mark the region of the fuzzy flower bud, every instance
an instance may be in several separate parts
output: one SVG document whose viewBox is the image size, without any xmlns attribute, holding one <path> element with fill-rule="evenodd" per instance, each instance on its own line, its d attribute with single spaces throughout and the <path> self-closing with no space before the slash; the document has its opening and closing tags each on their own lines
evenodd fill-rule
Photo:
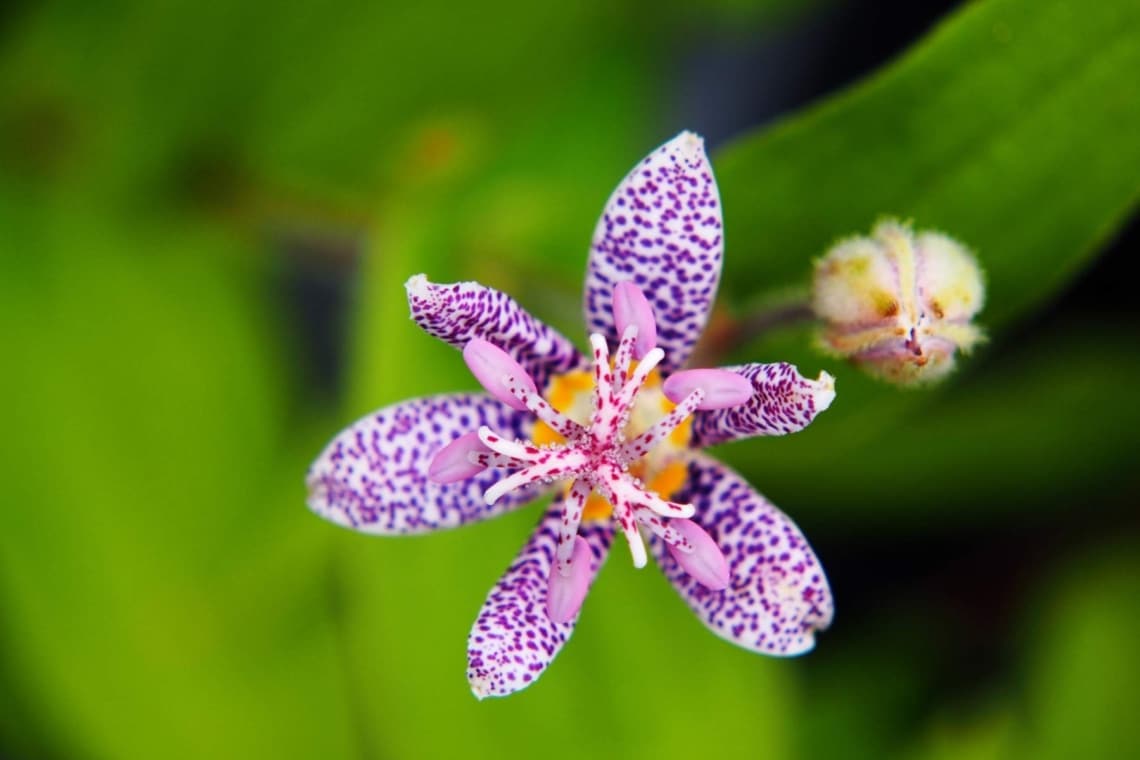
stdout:
<svg viewBox="0 0 1140 760">
<path fill-rule="evenodd" d="M 870 237 L 852 237 L 836 243 L 816 265 L 813 286 L 813 310 L 826 323 L 820 340 L 827 351 L 851 359 L 872 374 L 903 385 L 941 380 L 952 368 L 957 350 L 967 353 L 985 337 L 970 321 L 982 308 L 984 297 L 983 278 L 974 256 L 962 245 L 943 234 L 927 231 L 916 233 L 908 226 L 889 218 L 877 224 Z"/>
</svg>

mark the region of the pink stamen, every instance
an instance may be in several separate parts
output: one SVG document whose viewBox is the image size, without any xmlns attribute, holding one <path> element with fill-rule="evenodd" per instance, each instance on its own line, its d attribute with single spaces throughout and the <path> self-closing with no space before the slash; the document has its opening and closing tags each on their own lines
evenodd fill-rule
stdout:
<svg viewBox="0 0 1140 760">
<path fill-rule="evenodd" d="M 634 282 L 625 281 L 615 285 L 612 304 L 615 325 L 619 335 L 624 335 L 628 326 L 635 326 L 637 330 L 637 339 L 635 349 L 636 358 L 640 359 L 656 346 L 656 322 L 653 310 L 642 290 Z"/>
<path fill-rule="evenodd" d="M 635 439 L 625 444 L 622 448 L 622 456 L 630 460 L 642 457 L 659 442 L 663 440 L 682 424 L 687 417 L 700 407 L 704 397 L 704 391 L 698 388 L 685 397 L 668 415 L 660 420 Z"/>
<path fill-rule="evenodd" d="M 574 542 L 587 500 L 592 490 L 590 483 L 585 479 L 579 479 L 574 482 L 563 503 L 562 518 L 559 530 L 559 541 L 556 551 L 555 571 L 564 576 L 569 575 L 571 558 L 574 548 Z"/>
<path fill-rule="evenodd" d="M 678 504 L 664 500 L 654 492 L 646 490 L 626 473 L 618 471 L 614 468 L 604 469 L 601 474 L 611 492 L 618 498 L 629 503 L 633 506 L 646 508 L 665 517 L 679 517 L 684 518 L 691 517 L 695 512 L 695 507 L 690 504 Z"/>
<path fill-rule="evenodd" d="M 504 456 L 528 462 L 538 461 L 543 455 L 543 451 L 538 446 L 505 439 L 486 426 L 481 426 L 477 432 L 480 441 L 489 449 Z"/>
<path fill-rule="evenodd" d="M 463 357 L 471 372 L 491 395 L 519 411 L 527 411 L 526 405 L 511 392 L 504 383 L 504 378 L 512 376 L 523 389 L 536 392 L 535 382 L 521 366 L 502 349 L 487 341 L 479 338 L 475 338 L 467 343 L 463 351 Z"/>
<path fill-rule="evenodd" d="M 482 468 L 493 467 L 516 469 L 522 468 L 528 466 L 528 462 L 499 454 L 491 451 L 482 451 L 478 452 L 472 452 L 467 455 L 468 459 L 471 463 L 480 465 Z"/>
<path fill-rule="evenodd" d="M 585 428 L 553 407 L 534 390 L 529 389 L 522 385 L 512 375 L 504 379 L 504 383 L 510 393 L 517 399 L 523 402 L 527 409 L 544 422 L 565 439 L 574 439 L 585 432 Z"/>
<path fill-rule="evenodd" d="M 428 476 L 432 481 L 443 484 L 461 481 L 477 474 L 488 466 L 472 460 L 469 455 L 491 454 L 479 439 L 479 434 L 473 431 L 459 437 L 441 449 L 433 458 L 429 466 Z"/>
<path fill-rule="evenodd" d="M 629 546 L 634 567 L 639 569 L 647 565 L 647 552 L 640 532 L 638 528 L 633 505 L 602 484 L 603 491 L 613 506 L 613 516 L 626 539 Z"/>
<path fill-rule="evenodd" d="M 586 540 L 580 536 L 575 536 L 572 544 L 572 558 L 567 564 L 566 574 L 552 570 L 549 577 L 546 608 L 548 617 L 555 623 L 566 623 L 571 621 L 578 612 L 583 602 L 589 586 L 591 571 L 592 553 Z"/>
<path fill-rule="evenodd" d="M 693 521 L 684 519 L 670 521 L 670 526 L 676 528 L 688 541 L 692 549 L 686 552 L 681 546 L 667 543 L 668 551 L 687 573 L 704 586 L 714 591 L 726 588 L 731 580 L 731 574 L 725 557 L 711 536 Z"/>
<path fill-rule="evenodd" d="M 698 409 L 703 410 L 723 409 L 741 405 L 751 399 L 755 392 L 750 380 L 742 375 L 728 370 L 712 369 L 696 369 L 677 372 L 668 377 L 663 385 L 663 392 L 671 401 L 679 402 L 697 389 L 704 391 L 704 397 Z"/>
<path fill-rule="evenodd" d="M 630 325 L 623 333 L 615 356 L 614 369 L 614 375 L 617 382 L 623 384 L 627 382 L 629 370 L 633 356 L 634 346 L 637 337 L 638 329 L 636 325 Z"/>
<path fill-rule="evenodd" d="M 542 456 L 530 466 L 514 473 L 497 482 L 484 493 L 484 499 L 488 505 L 492 505 L 503 495 L 524 486 L 541 481 L 549 483 L 555 480 L 578 475 L 590 463 L 586 452 L 573 448 L 544 450 Z"/>
<path fill-rule="evenodd" d="M 592 334 L 590 338 L 595 348 L 595 378 L 601 378 L 606 385 L 595 390 L 595 408 L 590 427 L 590 435 L 598 447 L 607 447 L 621 438 L 637 393 L 651 373 L 664 357 L 664 352 L 658 348 L 651 350 L 641 362 L 628 380 L 624 378 L 624 372 L 617 377 L 624 381 L 620 387 L 615 384 L 615 376 L 610 372 L 604 338 L 598 334 Z M 627 338 L 635 333 L 627 330 Z"/>
<path fill-rule="evenodd" d="M 664 351 L 659 348 L 654 348 L 645 355 L 636 368 L 631 378 L 627 381 L 614 401 L 616 408 L 627 415 L 635 400 L 638 392 L 644 384 L 648 377 L 656 367 L 664 358 Z"/>
<path fill-rule="evenodd" d="M 669 520 L 645 507 L 637 507 L 635 511 L 635 516 L 640 523 L 645 526 L 655 535 L 681 552 L 689 553 L 693 551 L 693 547 L 689 540 L 672 524 L 681 520 Z"/>
<path fill-rule="evenodd" d="M 595 391 L 600 404 L 602 399 L 608 398 L 611 392 L 612 384 L 612 378 L 609 365 L 609 350 L 604 338 L 599 334 L 595 333 L 590 335 L 590 341 L 593 352 Z"/>
</svg>

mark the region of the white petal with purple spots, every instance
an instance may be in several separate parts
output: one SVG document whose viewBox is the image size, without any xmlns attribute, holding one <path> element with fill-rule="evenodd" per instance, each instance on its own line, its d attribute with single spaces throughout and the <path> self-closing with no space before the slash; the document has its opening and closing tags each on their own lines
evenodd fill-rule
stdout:
<svg viewBox="0 0 1140 760">
<path fill-rule="evenodd" d="M 533 683 L 551 662 L 572 634 L 578 615 L 566 623 L 553 623 L 547 615 L 548 580 L 553 565 L 562 515 L 561 503 L 556 502 L 544 515 L 537 528 L 514 562 L 489 594 L 469 636 L 467 677 L 474 693 L 480 699 L 490 696 L 506 696 Z M 614 534 L 610 525 L 582 525 L 580 532 L 592 551 L 591 582 L 605 560 Z"/>
<path fill-rule="evenodd" d="M 724 409 L 697 412 L 693 417 L 692 442 L 693 447 L 702 447 L 755 436 L 784 435 L 802 430 L 819 414 L 828 408 L 835 398 L 834 377 L 823 371 L 817 380 L 805 379 L 793 365 L 785 363 L 763 364 L 754 363 L 737 367 L 725 368 L 743 376 L 751 382 L 754 390 L 752 398 L 740 406 Z"/>
<path fill-rule="evenodd" d="M 652 546 L 665 574 L 700 619 L 717 635 L 742 647 L 769 655 L 794 656 L 813 649 L 815 631 L 827 628 L 833 618 L 833 600 L 823 569 L 800 530 L 790 519 L 758 493 L 735 472 L 709 458 L 698 456 L 690 466 L 690 482 L 678 497 L 696 504 L 695 519 L 718 544 L 728 562 L 731 578 L 728 588 L 712 592 L 685 572 L 658 539 Z"/>
<path fill-rule="evenodd" d="M 645 294 L 655 314 L 658 329 L 657 344 L 667 352 L 661 368 L 667 373 L 683 365 L 703 330 L 714 301 L 722 265 L 723 237 L 722 211 L 715 179 L 700 137 L 690 132 L 683 132 L 645 158 L 623 180 L 608 201 L 594 233 L 585 286 L 584 305 L 588 331 L 602 333 L 612 345 L 619 341 L 610 302 L 617 283 L 632 280 Z"/>
<path fill-rule="evenodd" d="M 436 453 L 461 435 L 486 424 L 504 433 L 524 438 L 523 426 L 527 416 L 484 394 L 449 394 L 410 400 L 373 412 L 338 434 L 312 464 L 306 477 L 309 507 L 319 515 L 335 523 L 361 532 L 388 535 L 413 534 L 448 528 L 500 515 L 532 500 L 543 492 L 537 490 L 519 491 L 500 499 L 494 506 L 487 506 L 482 493 L 504 475 L 501 470 L 490 469 L 464 481 L 442 484 L 429 480 L 428 469 Z"/>
<path fill-rule="evenodd" d="M 575 346 L 559 333 L 532 316 L 508 295 L 475 282 L 440 284 L 430 282 L 423 274 L 411 277 L 405 285 L 412 319 L 426 332 L 462 350 L 474 338 L 480 338 L 502 349 L 523 367 L 540 389 L 544 388 L 551 375 L 585 367 L 585 360 Z"/>
</svg>

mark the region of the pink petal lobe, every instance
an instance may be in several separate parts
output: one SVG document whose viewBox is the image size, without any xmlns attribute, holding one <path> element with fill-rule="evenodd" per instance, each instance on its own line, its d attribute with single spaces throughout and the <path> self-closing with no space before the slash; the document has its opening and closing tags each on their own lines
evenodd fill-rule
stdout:
<svg viewBox="0 0 1140 760">
<path fill-rule="evenodd" d="M 693 545 L 693 551 L 686 553 L 667 543 L 668 551 L 683 569 L 696 581 L 712 591 L 718 591 L 727 587 L 730 580 L 730 571 L 725 557 L 713 539 L 701 527 L 691 520 L 685 519 L 673 519 L 669 524 L 680 532 Z"/>
<path fill-rule="evenodd" d="M 587 541 L 581 536 L 577 535 L 569 570 L 569 575 L 563 576 L 556 567 L 551 570 L 548 589 L 547 604 L 547 613 L 553 623 L 569 623 L 575 618 L 587 593 L 592 578 L 591 565 L 593 554 Z"/>
<path fill-rule="evenodd" d="M 525 403 L 512 394 L 504 382 L 504 377 L 513 377 L 520 386 L 532 392 L 537 392 L 536 385 L 527 372 L 507 353 L 493 344 L 480 338 L 472 338 L 463 349 L 463 357 L 472 373 L 492 396 L 518 411 L 527 411 Z"/>
<path fill-rule="evenodd" d="M 486 469 L 483 465 L 472 463 L 468 457 L 469 453 L 476 453 L 489 451 L 479 439 L 478 432 L 472 431 L 457 438 L 438 452 L 432 460 L 428 469 L 428 478 L 435 482 L 443 484 L 461 481 L 471 477 Z"/>
<path fill-rule="evenodd" d="M 672 402 L 679 403 L 693 391 L 699 389 L 704 391 L 705 395 L 697 409 L 702 410 L 711 410 L 733 408 L 746 402 L 754 395 L 754 388 L 749 379 L 733 371 L 718 369 L 697 369 L 679 371 L 669 376 L 664 383 L 663 392 Z"/>
<path fill-rule="evenodd" d="M 633 355 L 639 360 L 656 346 L 657 332 L 655 316 L 652 307 L 642 290 L 634 282 L 624 281 L 615 286 L 613 294 L 613 315 L 617 335 L 623 335 L 627 326 L 635 325 L 638 329 Z"/>
</svg>

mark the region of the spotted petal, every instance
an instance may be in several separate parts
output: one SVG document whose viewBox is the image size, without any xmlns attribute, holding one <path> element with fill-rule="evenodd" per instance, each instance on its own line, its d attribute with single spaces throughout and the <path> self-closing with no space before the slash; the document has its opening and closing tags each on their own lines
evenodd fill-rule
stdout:
<svg viewBox="0 0 1140 760">
<path fill-rule="evenodd" d="M 453 527 L 505 513 L 535 498 L 540 492 L 523 490 L 503 497 L 490 507 L 484 501 L 483 492 L 503 476 L 502 470 L 489 470 L 461 482 L 441 484 L 428 479 L 428 469 L 436 453 L 453 440 L 482 425 L 522 438 L 527 415 L 483 394 L 452 394 L 415 399 L 381 409 L 351 425 L 332 440 L 310 468 L 306 480 L 309 490 L 308 505 L 315 513 L 335 523 L 366 533 L 389 535 L 414 534 Z"/>
<path fill-rule="evenodd" d="M 423 274 L 411 277 L 405 285 L 412 319 L 428 333 L 462 350 L 473 338 L 481 338 L 504 350 L 524 368 L 541 391 L 551 376 L 586 366 L 585 360 L 574 345 L 563 336 L 531 315 L 508 295 L 475 282 L 440 284 L 429 282 Z"/>
<path fill-rule="evenodd" d="M 666 576 L 706 626 L 722 638 L 746 648 L 769 655 L 790 656 L 804 653 L 813 648 L 815 631 L 827 628 L 833 617 L 833 603 L 827 580 L 816 556 L 795 524 L 759 494 L 735 472 L 707 457 L 699 456 L 690 466 L 689 486 L 677 497 L 695 504 L 697 511 L 694 519 L 710 534 L 725 555 L 732 576 L 728 588 L 712 592 L 685 573 L 660 540 L 654 539 L 654 552 Z"/>
<path fill-rule="evenodd" d="M 701 447 L 761 435 L 782 435 L 802 430 L 820 413 L 827 409 L 835 397 L 834 378 L 824 371 L 816 380 L 805 379 L 793 365 L 785 363 L 763 364 L 754 363 L 742 366 L 727 368 L 744 376 L 753 383 L 754 395 L 747 403 L 731 408 L 696 412 L 693 419 L 692 440 L 694 446 Z"/>
<path fill-rule="evenodd" d="M 690 132 L 683 132 L 648 156 L 627 175 L 608 200 L 594 233 L 584 292 L 585 315 L 589 331 L 603 334 L 612 346 L 620 340 L 610 306 L 616 284 L 631 280 L 643 290 L 654 311 L 658 327 L 657 344 L 667 352 L 661 368 L 667 373 L 683 365 L 703 330 L 714 301 L 722 265 L 722 213 L 716 183 L 700 137 Z"/>
<path fill-rule="evenodd" d="M 556 502 L 544 515 L 537 528 L 514 562 L 489 594 L 469 636 L 467 677 L 477 698 L 508 695 L 533 683 L 551 662 L 569 638 L 577 621 L 577 613 L 568 623 L 553 623 L 547 615 L 548 580 L 554 560 L 562 514 L 561 504 Z M 580 532 L 592 550 L 591 582 L 605 560 L 614 534 L 608 525 L 582 525 Z"/>
</svg>

